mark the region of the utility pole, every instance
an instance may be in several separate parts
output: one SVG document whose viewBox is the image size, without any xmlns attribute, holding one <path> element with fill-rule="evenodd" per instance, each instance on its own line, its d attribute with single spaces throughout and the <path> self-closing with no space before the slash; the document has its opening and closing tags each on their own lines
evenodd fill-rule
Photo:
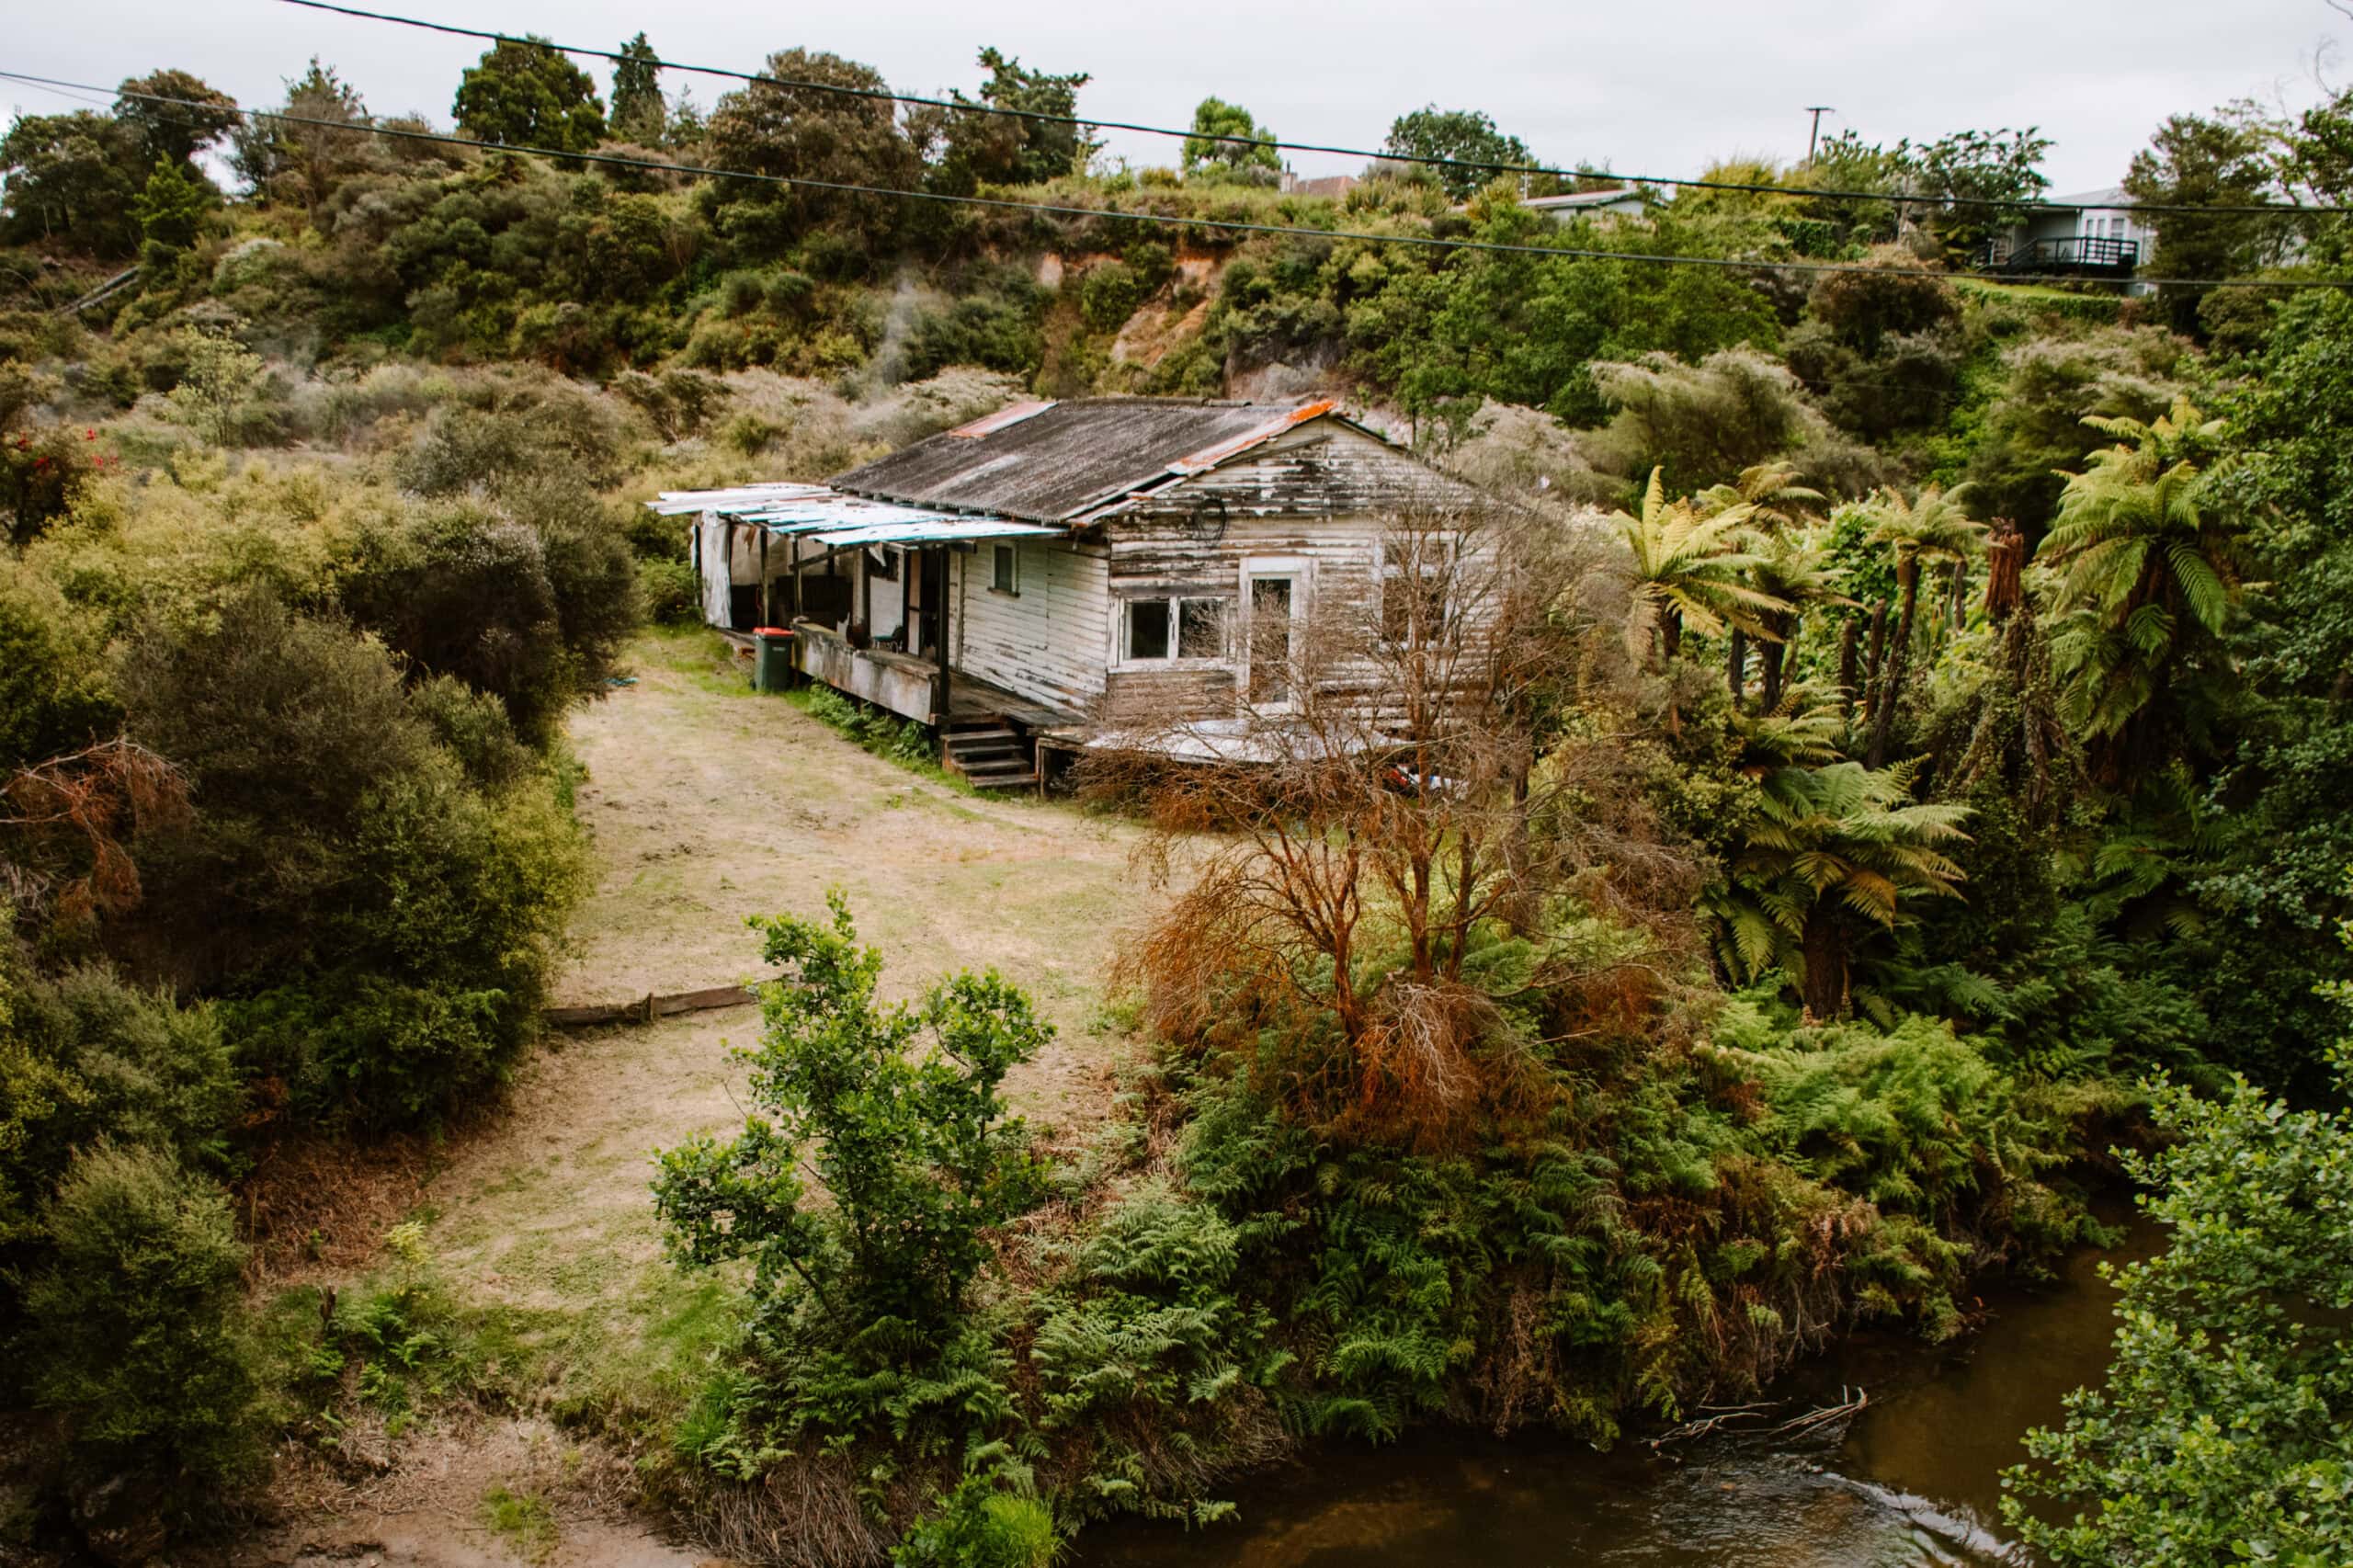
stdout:
<svg viewBox="0 0 2353 1568">
<path fill-rule="evenodd" d="M 1823 115 L 1836 111 L 1831 106 L 1807 106 L 1807 111 L 1812 117 L 1807 163 L 1810 167 L 1813 163 L 1818 143 L 1820 122 Z"/>
</svg>

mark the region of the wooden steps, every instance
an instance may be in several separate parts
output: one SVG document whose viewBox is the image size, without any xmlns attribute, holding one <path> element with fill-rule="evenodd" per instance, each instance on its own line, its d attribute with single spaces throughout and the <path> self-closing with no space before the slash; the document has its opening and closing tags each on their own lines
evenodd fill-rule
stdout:
<svg viewBox="0 0 2353 1568">
<path fill-rule="evenodd" d="M 943 765 L 977 789 L 993 790 L 1032 788 L 1040 782 L 1035 744 L 1024 732 L 1001 715 L 958 720 L 942 730 Z"/>
</svg>

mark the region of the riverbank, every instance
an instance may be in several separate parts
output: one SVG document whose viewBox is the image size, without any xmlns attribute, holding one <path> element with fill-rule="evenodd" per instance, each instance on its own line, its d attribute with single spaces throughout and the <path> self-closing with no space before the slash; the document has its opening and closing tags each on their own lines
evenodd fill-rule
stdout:
<svg viewBox="0 0 2353 1568">
<path fill-rule="evenodd" d="M 2154 1255 L 2162 1237 L 2157 1226 L 2134 1220 L 2116 1248 L 2078 1250 L 2048 1287 L 1988 1284 L 1976 1332 L 1938 1347 L 1891 1329 L 1863 1329 L 1793 1370 L 1768 1392 L 1775 1410 L 1755 1426 L 1868 1392 L 1870 1403 L 1856 1415 L 1796 1437 L 1732 1431 L 1657 1451 L 1640 1440 L 1605 1451 L 1536 1432 L 1504 1439 L 1464 1427 L 1426 1426 L 1382 1449 L 1320 1447 L 1228 1489 L 1238 1506 L 1234 1519 L 1205 1532 L 1177 1532 L 1142 1521 L 1116 1521 L 1081 1535 L 1070 1568 L 1419 1568 L 1442 1561 L 1529 1568 L 1568 1563 L 1689 1568 L 1769 1562 L 1777 1568 L 2017 1568 L 1999 1525 L 2000 1471 L 2023 1459 L 2020 1436 L 2061 1418 L 2067 1392 L 2102 1379 L 2109 1352 L 2115 1296 L 2100 1268 Z"/>
</svg>

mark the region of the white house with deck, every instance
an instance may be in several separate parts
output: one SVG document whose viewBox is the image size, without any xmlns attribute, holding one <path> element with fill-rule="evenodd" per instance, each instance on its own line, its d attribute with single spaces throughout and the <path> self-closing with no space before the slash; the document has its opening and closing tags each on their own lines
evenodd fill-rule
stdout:
<svg viewBox="0 0 2353 1568">
<path fill-rule="evenodd" d="M 2096 277 L 2129 278 L 2152 256 L 2156 230 L 2121 187 L 2048 198 L 2049 205 L 2022 209 L 2009 228 L 1989 240 L 1978 261 L 1983 267 L 1996 273 Z M 2147 286 L 2135 284 L 2132 292 L 2146 292 Z"/>
<path fill-rule="evenodd" d="M 1297 405 L 1114 397 L 1018 403 L 817 484 L 769 484 L 665 494 L 649 506 L 690 518 L 707 621 L 743 637 L 760 626 L 790 627 L 806 676 L 941 730 L 948 762 L 982 785 L 1034 784 L 1049 751 L 1077 747 L 1131 706 L 1219 725 L 1243 704 L 1281 703 L 1291 633 L 1318 607 L 1379 608 L 1384 590 L 1383 533 L 1404 508 L 1488 505 L 1479 492 L 1439 474 L 1325 401 Z"/>
</svg>

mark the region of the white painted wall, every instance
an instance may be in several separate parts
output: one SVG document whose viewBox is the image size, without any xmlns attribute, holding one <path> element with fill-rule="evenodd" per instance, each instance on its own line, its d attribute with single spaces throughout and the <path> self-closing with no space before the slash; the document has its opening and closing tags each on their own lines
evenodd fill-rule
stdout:
<svg viewBox="0 0 2353 1568">
<path fill-rule="evenodd" d="M 1058 539 L 1025 539 L 1013 541 L 1018 553 L 1017 590 L 1009 595 L 992 588 L 993 561 L 988 542 L 952 556 L 953 665 L 957 668 L 1049 706 L 1076 710 L 1103 688 L 1108 649 L 1109 603 L 1108 563 L 1104 557 Z"/>
</svg>

